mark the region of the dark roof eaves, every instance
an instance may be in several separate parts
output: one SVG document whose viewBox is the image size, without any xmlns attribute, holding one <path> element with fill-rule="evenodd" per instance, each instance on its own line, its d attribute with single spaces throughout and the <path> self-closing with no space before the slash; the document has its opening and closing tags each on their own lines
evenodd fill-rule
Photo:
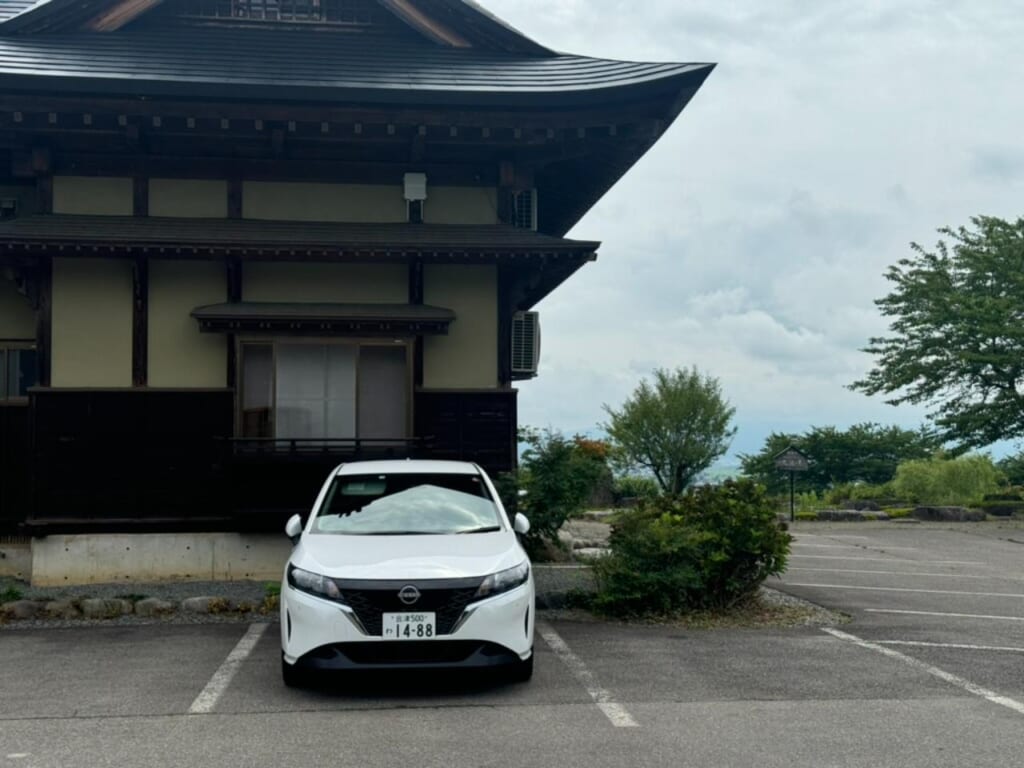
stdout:
<svg viewBox="0 0 1024 768">
<path fill-rule="evenodd" d="M 0 245 L 30 245 L 40 247 L 73 247 L 79 244 L 115 249 L 172 249 L 179 247 L 218 251 L 272 251 L 341 250 L 349 252 L 460 253 L 469 252 L 531 254 L 562 253 L 585 254 L 596 252 L 601 242 L 574 240 L 544 235 L 527 230 L 516 231 L 507 225 L 363 224 L 359 223 L 213 219 L 151 218 L 57 214 L 36 214 L 0 223 Z M 307 240 L 296 239 L 289 229 L 307 231 L 312 227 L 333 232 L 334 237 L 324 236 Z M 261 234 L 258 241 L 242 239 L 233 232 L 240 228 L 251 228 Z M 173 223 L 174 236 L 165 235 L 160 228 Z M 366 238 L 365 230 L 376 230 L 377 238 Z M 85 229 L 64 229 L 81 224 Z M 138 232 L 148 227 L 156 232 Z M 513 234 L 519 239 L 507 239 Z"/>
<path fill-rule="evenodd" d="M 36 4 L 5 20 L 0 22 L 0 34 L 15 34 L 21 32 L 34 32 L 36 26 L 51 17 L 56 17 L 63 14 L 74 23 L 79 23 L 90 18 L 101 10 L 111 0 L 39 0 Z M 72 17 L 67 16 L 67 12 L 71 12 L 71 6 L 79 6 Z"/>
<path fill-rule="evenodd" d="M 427 89 L 397 83 L 372 87 L 336 87 L 313 85 L 272 84 L 263 82 L 233 82 L 167 78 L 134 79 L 85 75 L 0 74 L 0 90 L 61 94 L 119 95 L 130 98 L 169 97 L 286 103 L 411 104 L 422 106 L 468 106 L 517 108 L 580 107 L 639 100 L 651 91 L 662 91 L 676 81 L 687 79 L 703 71 L 702 81 L 714 64 L 680 65 L 674 70 L 612 83 L 596 83 L 559 87 L 543 86 L 500 89 L 493 86 L 463 86 L 447 89 Z"/>
</svg>

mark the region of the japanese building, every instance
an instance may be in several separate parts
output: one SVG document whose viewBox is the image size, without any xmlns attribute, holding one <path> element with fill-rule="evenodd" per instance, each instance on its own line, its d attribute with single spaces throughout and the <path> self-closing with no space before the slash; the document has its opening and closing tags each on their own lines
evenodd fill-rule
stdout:
<svg viewBox="0 0 1024 768">
<path fill-rule="evenodd" d="M 420 456 L 474 460 L 496 474 L 516 463 L 516 381 L 535 375 L 538 346 L 534 305 L 595 258 L 599 243 L 564 236 L 669 127 L 708 76 L 713 65 L 622 62 L 555 53 L 463 0 L 0 0 L 0 532 L 38 536 L 90 532 L 276 530 L 292 512 L 308 508 L 329 468 L 351 458 Z"/>
</svg>

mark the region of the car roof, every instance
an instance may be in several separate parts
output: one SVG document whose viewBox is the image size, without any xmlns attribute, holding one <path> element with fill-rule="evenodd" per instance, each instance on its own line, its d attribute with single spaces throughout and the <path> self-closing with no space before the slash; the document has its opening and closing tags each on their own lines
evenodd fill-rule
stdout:
<svg viewBox="0 0 1024 768">
<path fill-rule="evenodd" d="M 481 469 L 471 462 L 409 459 L 411 460 L 382 460 L 349 462 L 338 467 L 335 474 L 339 476 L 370 474 L 376 473 L 385 474 L 454 474 L 481 475 Z"/>
</svg>

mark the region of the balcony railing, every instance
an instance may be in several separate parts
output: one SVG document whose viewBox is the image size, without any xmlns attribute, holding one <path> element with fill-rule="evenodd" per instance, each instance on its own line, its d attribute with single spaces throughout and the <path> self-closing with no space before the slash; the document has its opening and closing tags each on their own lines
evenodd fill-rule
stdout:
<svg viewBox="0 0 1024 768">
<path fill-rule="evenodd" d="M 230 448 L 230 458 L 237 460 L 272 458 L 276 460 L 294 459 L 299 460 L 308 459 L 321 460 L 328 457 L 340 460 L 391 459 L 420 458 L 429 454 L 432 437 L 397 438 L 229 438 L 224 441 Z"/>
</svg>

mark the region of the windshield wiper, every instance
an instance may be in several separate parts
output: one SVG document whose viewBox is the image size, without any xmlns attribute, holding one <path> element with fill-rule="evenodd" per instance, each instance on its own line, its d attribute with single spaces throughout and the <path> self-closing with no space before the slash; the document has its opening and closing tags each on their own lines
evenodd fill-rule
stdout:
<svg viewBox="0 0 1024 768">
<path fill-rule="evenodd" d="M 487 526 L 476 528 L 457 531 L 460 534 L 470 534 L 477 533 L 496 532 L 502 530 L 501 526 L 496 525 L 492 526 Z"/>
<path fill-rule="evenodd" d="M 381 531 L 360 533 L 354 535 L 377 536 L 384 536 L 425 535 L 439 535 L 439 533 L 435 531 L 398 530 L 400 531 Z"/>
</svg>

